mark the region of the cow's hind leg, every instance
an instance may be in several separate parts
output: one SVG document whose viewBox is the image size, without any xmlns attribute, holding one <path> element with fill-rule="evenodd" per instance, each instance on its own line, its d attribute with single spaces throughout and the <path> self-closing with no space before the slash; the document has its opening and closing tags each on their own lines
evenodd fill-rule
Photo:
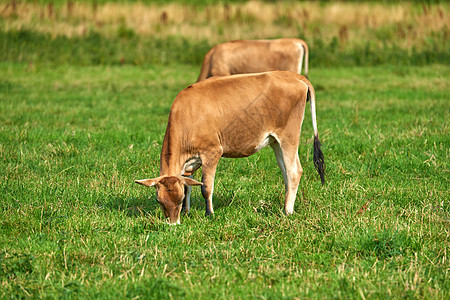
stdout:
<svg viewBox="0 0 450 300">
<path fill-rule="evenodd" d="M 214 211 L 213 209 L 212 198 L 214 187 L 214 181 L 217 165 L 222 154 L 222 150 L 218 150 L 214 152 L 210 152 L 206 154 L 199 154 L 202 161 L 202 181 L 203 185 L 201 189 L 203 198 L 204 196 L 206 207 L 206 216 L 213 215 Z"/>
<path fill-rule="evenodd" d="M 281 145 L 277 142 L 271 144 L 272 149 L 273 149 L 279 166 L 283 174 L 285 185 L 285 213 L 288 215 L 293 213 L 296 196 L 300 180 L 303 170 L 300 164 L 298 153 L 298 145 L 286 146 Z"/>
</svg>

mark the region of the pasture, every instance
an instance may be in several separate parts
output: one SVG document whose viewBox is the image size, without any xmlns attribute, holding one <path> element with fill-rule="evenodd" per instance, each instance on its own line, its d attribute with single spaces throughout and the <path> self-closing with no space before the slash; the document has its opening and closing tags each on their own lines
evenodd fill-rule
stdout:
<svg viewBox="0 0 450 300">
<path fill-rule="evenodd" d="M 191 214 L 182 217 L 180 226 L 167 226 L 155 198 L 155 190 L 136 185 L 133 180 L 159 175 L 159 156 L 171 103 L 179 91 L 195 81 L 200 71 L 200 60 L 209 47 L 208 34 L 197 39 L 176 39 L 162 29 L 155 41 L 125 22 L 112 36 L 107 24 L 90 34 L 72 37 L 51 32 L 51 24 L 44 19 L 22 19 L 19 14 L 1 19 L 0 97 L 0 298 L 96 298 L 243 299 L 404 298 L 447 299 L 450 291 L 449 270 L 449 146 L 450 72 L 448 39 L 438 34 L 423 37 L 434 49 L 415 48 L 411 45 L 395 44 L 397 36 L 382 28 L 394 44 L 374 60 L 371 55 L 380 49 L 351 44 L 352 26 L 347 44 L 326 55 L 323 63 L 313 46 L 321 53 L 332 43 L 343 45 L 341 39 L 323 36 L 312 44 L 309 77 L 316 90 L 317 119 L 326 165 L 326 183 L 322 187 L 312 162 L 312 129 L 308 107 L 305 116 L 299 150 L 300 161 L 304 170 L 293 215 L 288 217 L 283 215 L 284 183 L 271 148 L 245 159 L 221 159 L 216 175 L 214 198 L 215 217 L 204 217 L 205 206 L 199 188 L 193 187 Z M 273 28 L 295 26 L 275 18 Z M 432 6 L 428 12 L 438 15 L 441 8 L 447 14 L 447 7 Z M 258 26 L 258 19 L 246 19 L 248 25 Z M 405 9 L 420 10 L 420 6 L 407 4 Z M 33 31 L 33 21 L 44 24 Z M 246 38 L 256 37 L 244 32 Z"/>
</svg>

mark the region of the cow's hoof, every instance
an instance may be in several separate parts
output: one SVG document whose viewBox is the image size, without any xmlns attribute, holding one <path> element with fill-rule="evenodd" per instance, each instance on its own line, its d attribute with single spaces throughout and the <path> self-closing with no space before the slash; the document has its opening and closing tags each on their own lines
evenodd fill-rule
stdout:
<svg viewBox="0 0 450 300">
<path fill-rule="evenodd" d="M 285 210 L 285 215 L 288 216 L 293 214 L 294 212 L 294 210 L 292 209 L 289 209 Z"/>
</svg>

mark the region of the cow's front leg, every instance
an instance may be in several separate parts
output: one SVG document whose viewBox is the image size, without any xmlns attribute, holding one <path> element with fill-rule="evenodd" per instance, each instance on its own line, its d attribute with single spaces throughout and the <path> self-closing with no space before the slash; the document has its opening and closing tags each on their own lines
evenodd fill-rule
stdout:
<svg viewBox="0 0 450 300">
<path fill-rule="evenodd" d="M 200 156 L 202 161 L 202 181 L 203 185 L 201 189 L 203 198 L 204 196 L 206 207 L 206 217 L 214 214 L 213 206 L 212 202 L 212 198 L 214 187 L 214 181 L 217 165 L 222 154 L 222 150 L 217 150 Z"/>
<path fill-rule="evenodd" d="M 185 197 L 183 201 L 182 212 L 188 214 L 190 210 L 190 200 L 192 187 L 193 186 L 185 185 Z M 193 175 L 188 175 L 190 176 L 186 176 L 186 177 L 193 178 Z"/>
</svg>

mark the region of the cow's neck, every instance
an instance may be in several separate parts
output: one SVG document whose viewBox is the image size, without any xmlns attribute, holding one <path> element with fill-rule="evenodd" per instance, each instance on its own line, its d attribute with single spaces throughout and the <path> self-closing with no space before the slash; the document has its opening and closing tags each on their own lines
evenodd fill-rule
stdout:
<svg viewBox="0 0 450 300">
<path fill-rule="evenodd" d="M 181 137 L 178 130 L 169 124 L 166 131 L 163 143 L 160 159 L 160 176 L 166 175 L 173 176 L 181 175 L 184 164 L 187 158 L 182 150 L 182 146 Z"/>
</svg>

